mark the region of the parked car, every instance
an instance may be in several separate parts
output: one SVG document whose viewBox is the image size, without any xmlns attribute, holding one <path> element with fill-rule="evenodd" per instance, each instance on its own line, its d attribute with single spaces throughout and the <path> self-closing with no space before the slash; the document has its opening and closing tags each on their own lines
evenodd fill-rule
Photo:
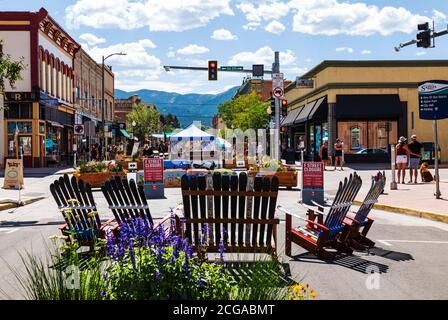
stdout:
<svg viewBox="0 0 448 320">
<path fill-rule="evenodd" d="M 378 148 L 363 148 L 356 152 L 356 154 L 386 154 L 388 153 L 387 150 Z"/>
</svg>

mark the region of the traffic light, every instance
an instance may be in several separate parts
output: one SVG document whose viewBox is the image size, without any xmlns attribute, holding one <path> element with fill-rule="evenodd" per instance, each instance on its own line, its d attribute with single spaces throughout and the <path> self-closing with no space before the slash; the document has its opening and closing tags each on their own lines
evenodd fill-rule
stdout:
<svg viewBox="0 0 448 320">
<path fill-rule="evenodd" d="M 286 117 L 287 115 L 287 100 L 281 100 L 281 113 L 283 117 Z"/>
<path fill-rule="evenodd" d="M 420 47 L 427 48 L 431 47 L 431 31 L 429 27 L 429 23 L 427 22 L 428 23 L 420 24 L 418 26 L 418 30 L 423 32 L 418 33 L 417 36 L 417 47 Z"/>
<path fill-rule="evenodd" d="M 211 81 L 217 81 L 218 79 L 218 65 L 217 61 L 213 60 L 212 61 L 208 61 L 208 80 Z"/>
</svg>

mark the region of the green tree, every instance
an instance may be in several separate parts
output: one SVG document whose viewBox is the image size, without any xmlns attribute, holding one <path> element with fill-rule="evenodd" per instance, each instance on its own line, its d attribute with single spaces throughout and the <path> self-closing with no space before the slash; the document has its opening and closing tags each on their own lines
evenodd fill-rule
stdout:
<svg viewBox="0 0 448 320">
<path fill-rule="evenodd" d="M 160 114 L 158 110 L 141 103 L 134 106 L 132 111 L 128 114 L 127 119 L 127 127 L 134 135 L 138 137 L 140 141 L 143 140 L 145 134 L 151 134 L 159 131 L 160 123 Z M 135 122 L 135 126 L 132 126 L 133 122 Z"/>
<path fill-rule="evenodd" d="M 180 128 L 180 124 L 178 119 L 177 116 L 174 115 L 170 113 L 166 115 L 162 115 L 161 113 L 160 119 L 161 123 L 162 123 L 164 132 L 171 132 L 178 128 Z"/>
<path fill-rule="evenodd" d="M 232 128 L 238 128 L 244 131 L 250 128 L 256 129 L 265 127 L 269 122 L 269 116 L 266 111 L 270 104 L 269 102 L 263 102 L 255 92 L 253 92 L 248 95 L 240 96 L 232 100 L 227 101 L 218 106 L 218 114 L 223 120 L 227 127 Z"/>
<path fill-rule="evenodd" d="M 3 54 L 3 43 L 0 39 L 0 94 L 3 94 L 5 87 L 7 81 L 11 87 L 14 87 L 16 81 L 22 80 L 21 73 L 26 67 L 23 61 L 23 57 L 16 61 L 13 60 L 10 55 Z"/>
</svg>

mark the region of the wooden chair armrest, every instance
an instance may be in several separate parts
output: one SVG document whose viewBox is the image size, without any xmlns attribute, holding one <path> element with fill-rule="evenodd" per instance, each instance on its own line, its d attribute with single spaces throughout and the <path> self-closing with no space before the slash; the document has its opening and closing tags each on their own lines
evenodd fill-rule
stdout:
<svg viewBox="0 0 448 320">
<path fill-rule="evenodd" d="M 317 222 L 310 220 L 306 220 L 307 222 L 319 227 L 320 228 L 326 231 L 329 231 L 329 228 Z"/>
</svg>

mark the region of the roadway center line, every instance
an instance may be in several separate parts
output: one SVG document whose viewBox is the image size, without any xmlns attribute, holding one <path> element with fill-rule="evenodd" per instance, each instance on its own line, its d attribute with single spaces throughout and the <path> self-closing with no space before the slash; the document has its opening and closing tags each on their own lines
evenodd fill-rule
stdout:
<svg viewBox="0 0 448 320">
<path fill-rule="evenodd" d="M 393 245 L 389 242 L 411 243 L 416 243 L 435 244 L 448 244 L 448 241 L 437 241 L 413 240 L 377 240 L 380 242 L 385 245 L 390 246 L 392 246 Z"/>
</svg>

